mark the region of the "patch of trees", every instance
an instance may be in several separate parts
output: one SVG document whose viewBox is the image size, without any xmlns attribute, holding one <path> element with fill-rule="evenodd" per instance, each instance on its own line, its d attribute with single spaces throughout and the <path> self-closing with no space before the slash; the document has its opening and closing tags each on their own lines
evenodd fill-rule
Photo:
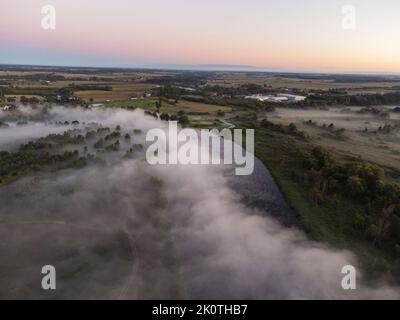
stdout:
<svg viewBox="0 0 400 320">
<path fill-rule="evenodd" d="M 118 151 L 120 146 L 120 143 L 118 139 L 117 141 L 105 147 L 105 150 L 108 151 Z"/>
<path fill-rule="evenodd" d="M 358 113 L 364 114 L 368 113 L 374 115 L 376 115 L 380 117 L 388 117 L 390 116 L 388 111 L 386 110 L 381 110 L 377 108 L 371 107 L 365 107 L 358 111 Z"/>
<path fill-rule="evenodd" d="M 176 114 L 178 115 L 171 115 L 165 112 L 164 112 L 160 114 L 159 113 L 155 111 L 153 112 L 146 110 L 144 114 L 152 116 L 157 119 L 160 118 L 160 120 L 167 121 L 176 121 L 183 126 L 187 126 L 190 122 L 189 118 L 185 113 L 184 111 L 180 111 Z"/>
<path fill-rule="evenodd" d="M 120 143 L 118 139 L 121 138 L 121 127 L 117 126 L 115 131 L 106 135 L 104 138 L 100 138 L 95 142 L 94 147 L 97 149 L 102 149 L 104 148 L 108 151 L 116 151 L 119 149 Z M 98 132 L 108 132 L 111 130 L 108 128 L 102 128 L 98 129 Z M 124 139 L 130 138 L 130 134 L 126 134 Z M 110 141 L 115 141 L 107 146 L 106 143 L 112 142 Z"/>
<path fill-rule="evenodd" d="M 70 98 L 72 98 L 73 94 L 73 90 L 69 88 L 60 88 L 57 92 L 57 101 L 62 103 L 66 103 L 70 102 Z"/>
<path fill-rule="evenodd" d="M 15 180 L 19 177 L 26 175 L 32 172 L 40 170 L 43 166 L 52 165 L 76 159 L 79 155 L 78 151 L 66 151 L 61 154 L 52 154 L 45 150 L 44 145 L 34 145 L 37 147 L 23 148 L 17 152 L 12 153 L 4 151 L 0 151 L 0 184 Z"/>
<path fill-rule="evenodd" d="M 158 113 L 156 111 L 152 112 L 148 110 L 146 110 L 145 109 L 144 114 L 147 115 L 151 116 L 157 119 L 158 117 Z"/>
<path fill-rule="evenodd" d="M 5 79 L 18 80 L 41 81 L 62 81 L 67 79 L 63 76 L 59 74 L 53 73 L 37 73 L 33 74 L 25 73 L 27 74 L 19 75 L 4 75 L 1 77 Z"/>
<path fill-rule="evenodd" d="M 20 98 L 20 102 L 23 104 L 38 104 L 40 102 L 38 98 L 36 97 L 29 97 L 21 96 Z"/>
<path fill-rule="evenodd" d="M 104 139 L 102 138 L 100 138 L 94 145 L 95 148 L 98 149 L 103 148 L 104 146 Z"/>
<path fill-rule="evenodd" d="M 332 80 L 337 83 L 355 83 L 378 82 L 395 82 L 400 81 L 399 77 L 394 78 L 393 76 L 377 75 L 368 75 L 346 74 L 319 74 L 291 73 L 274 73 L 273 75 L 276 77 L 291 78 L 311 80 Z"/>
<path fill-rule="evenodd" d="M 168 99 L 179 100 L 181 96 L 187 94 L 187 91 L 179 87 L 168 84 L 167 85 L 158 87 L 153 89 L 152 90 L 153 95 L 160 97 L 166 98 Z"/>
<path fill-rule="evenodd" d="M 106 91 L 112 91 L 112 86 L 106 85 L 87 84 L 80 84 L 78 85 L 72 84 L 68 87 L 73 91 L 89 91 L 93 90 Z"/>
<path fill-rule="evenodd" d="M 97 129 L 97 133 L 110 132 L 111 130 L 110 128 L 106 127 L 102 127 Z"/>
<path fill-rule="evenodd" d="M 90 139 L 96 136 L 96 131 L 89 131 L 85 134 L 85 138 L 87 139 Z"/>
<path fill-rule="evenodd" d="M 165 113 L 165 112 L 160 115 L 160 119 L 164 121 L 176 121 L 181 125 L 184 127 L 188 125 L 189 125 L 190 121 L 188 116 L 186 115 L 184 111 L 180 111 L 176 114 L 178 115 L 170 115 L 167 113 Z"/>
<path fill-rule="evenodd" d="M 202 95 L 207 96 L 211 93 L 215 93 L 220 96 L 228 95 L 229 96 L 236 96 L 243 95 L 241 96 L 256 94 L 272 94 L 277 93 L 277 91 L 265 85 L 262 85 L 251 83 L 247 84 L 243 84 L 239 86 L 222 86 L 218 85 L 210 86 L 209 85 L 202 88 L 200 92 Z"/>
<path fill-rule="evenodd" d="M 326 131 L 328 133 L 325 135 L 331 138 L 342 140 L 348 139 L 348 136 L 346 135 L 347 129 L 343 128 L 336 129 L 335 125 L 331 122 L 328 126 L 325 122 L 320 126 L 318 126 L 318 123 L 310 119 L 310 120 L 304 122 L 305 125 L 312 127 L 319 128 Z"/>
<path fill-rule="evenodd" d="M 327 105 L 362 106 L 387 105 L 400 104 L 400 92 L 389 92 L 391 93 L 379 94 L 359 94 L 355 95 L 339 94 L 335 94 L 329 93 L 309 95 L 307 99 L 299 102 L 293 103 L 293 106 L 302 107 L 310 107 L 322 105 Z"/>
<path fill-rule="evenodd" d="M 41 169 L 46 166 L 51 165 L 56 169 L 79 168 L 86 166 L 88 159 L 91 159 L 89 154 L 88 158 L 80 156 L 78 151 L 66 151 L 57 153 L 57 150 L 67 145 L 80 145 L 84 143 L 86 138 L 92 138 L 96 136 L 96 130 L 88 131 L 85 136 L 80 134 L 80 130 L 75 129 L 66 131 L 62 134 L 49 134 L 48 136 L 31 141 L 25 144 L 20 145 L 18 151 L 14 152 L 0 151 L 0 184 L 13 181 L 20 177 Z M 119 130 L 106 135 L 105 139 L 102 138 L 95 143 L 95 148 L 103 148 L 106 141 L 112 141 L 122 136 Z M 119 141 L 117 140 L 104 148 L 109 151 L 115 151 L 119 149 Z M 108 128 L 98 128 L 97 133 L 106 133 L 111 130 Z M 87 146 L 84 151 L 87 152 Z"/>
<path fill-rule="evenodd" d="M 302 157 L 302 165 L 306 172 L 305 176 L 307 183 L 311 187 L 314 200 L 317 205 L 334 198 L 336 203 L 341 199 L 348 199 L 363 209 L 355 213 L 353 217 L 355 230 L 361 231 L 374 245 L 383 246 L 393 253 L 400 254 L 397 250 L 400 249 L 400 223 L 400 186 L 395 183 L 386 181 L 384 170 L 376 165 L 368 163 L 355 161 L 346 163 L 340 163 L 334 159 L 330 151 L 323 147 L 318 146 L 312 149 L 311 152 L 303 152 Z"/>
<path fill-rule="evenodd" d="M 121 134 L 119 130 L 117 130 L 105 136 L 105 141 L 114 140 L 119 138 L 120 136 L 121 138 Z"/>
<path fill-rule="evenodd" d="M 190 101 L 197 102 L 214 105 L 225 106 L 232 107 L 240 109 L 244 109 L 258 111 L 262 111 L 271 112 L 275 111 L 275 107 L 281 105 L 277 103 L 264 101 L 264 102 L 252 99 L 248 99 L 236 97 L 232 98 L 222 97 L 214 97 L 192 96 L 183 96 L 184 99 Z"/>
<path fill-rule="evenodd" d="M 276 124 L 269 121 L 267 119 L 263 119 L 261 122 L 261 127 L 267 129 L 277 132 L 288 134 L 299 137 L 299 138 L 304 139 L 309 139 L 309 137 L 308 133 L 300 130 L 298 130 L 297 126 L 293 123 L 291 123 L 287 126 L 286 126 L 282 124 Z"/>
<path fill-rule="evenodd" d="M 43 150 L 57 148 L 67 145 L 67 144 L 76 145 L 82 144 L 85 140 L 84 136 L 80 134 L 75 135 L 72 131 L 67 131 L 62 134 L 51 134 L 43 138 L 40 138 L 34 141 L 31 141 L 26 144 L 22 144 L 19 149 L 21 151 L 28 151 Z"/>
<path fill-rule="evenodd" d="M 400 125 L 399 124 L 395 125 L 390 124 L 386 124 L 384 125 L 379 127 L 377 131 L 377 133 L 389 134 L 392 133 L 392 132 L 400 129 Z"/>
<path fill-rule="evenodd" d="M 209 79 L 213 77 L 213 73 L 207 72 L 195 72 L 190 71 L 186 72 L 181 72 L 175 75 L 158 77 L 154 78 L 150 78 L 145 81 L 148 83 L 157 84 L 163 86 L 184 86 L 182 87 L 189 86 L 191 87 L 196 86 L 201 86 L 206 84 Z"/>
</svg>

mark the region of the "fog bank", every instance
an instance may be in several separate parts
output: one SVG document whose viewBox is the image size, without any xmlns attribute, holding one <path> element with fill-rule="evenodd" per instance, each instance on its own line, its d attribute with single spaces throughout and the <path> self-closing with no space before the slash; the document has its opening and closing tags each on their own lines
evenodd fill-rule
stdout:
<svg viewBox="0 0 400 320">
<path fill-rule="evenodd" d="M 97 299 L 176 299 L 180 298 L 219 299 L 365 299 L 399 298 L 399 290 L 384 283 L 375 288 L 367 287 L 359 271 L 356 291 L 344 291 L 341 286 L 343 266 L 350 264 L 357 266 L 357 262 L 350 252 L 337 251 L 309 240 L 297 227 L 285 228 L 266 210 L 251 208 L 243 200 L 239 187 L 233 188 L 234 170 L 233 166 L 191 165 L 150 166 L 144 159 L 145 150 L 136 150 L 131 158 L 120 157 L 129 146 L 121 143 L 122 152 L 94 154 L 104 162 L 90 163 L 82 169 L 43 170 L 0 188 L 0 298 Z M 167 124 L 145 115 L 140 111 L 113 110 L 97 108 L 89 110 L 55 107 L 44 111 L 26 109 L 34 114 L 25 126 L 13 126 L 17 119 L 5 114 L 0 115 L 11 126 L 1 129 L 0 150 L 32 136 L 31 128 L 35 128 L 35 137 L 47 135 L 55 130 L 61 132 L 71 127 L 71 122 L 77 119 L 82 130 L 92 122 L 113 128 L 120 124 L 123 134 L 139 128 L 143 134 L 133 136 L 131 143 L 146 145 L 145 132 L 153 127 L 166 128 Z M 57 272 L 57 291 L 45 292 L 40 287 L 41 267 L 46 264 L 55 265 Z M 271 194 L 265 194 L 265 201 L 276 201 L 271 186 Z M 96 153 L 89 144 L 89 152 Z M 247 182 L 242 188 L 250 188 Z"/>
</svg>

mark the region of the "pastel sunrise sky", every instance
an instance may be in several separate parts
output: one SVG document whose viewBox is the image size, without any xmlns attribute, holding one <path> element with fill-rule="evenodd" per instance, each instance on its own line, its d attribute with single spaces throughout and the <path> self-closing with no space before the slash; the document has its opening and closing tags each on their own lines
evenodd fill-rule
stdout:
<svg viewBox="0 0 400 320">
<path fill-rule="evenodd" d="M 400 0 L 213 0 L 0 0 L 0 63 L 7 64 L 61 65 L 74 66 L 135 67 L 145 66 L 219 64 L 230 65 L 247 65 L 274 70 L 324 72 L 400 72 Z M 44 30 L 41 25 L 42 16 L 41 7 L 50 4 L 56 8 L 56 30 Z M 342 27 L 343 14 L 342 9 L 344 5 L 353 5 L 356 10 L 356 28 L 349 30 Z"/>
</svg>

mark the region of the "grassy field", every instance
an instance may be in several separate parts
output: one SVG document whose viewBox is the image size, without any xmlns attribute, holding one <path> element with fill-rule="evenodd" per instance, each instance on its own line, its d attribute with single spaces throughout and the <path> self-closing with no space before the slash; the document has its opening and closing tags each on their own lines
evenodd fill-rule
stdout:
<svg viewBox="0 0 400 320">
<path fill-rule="evenodd" d="M 124 80 L 144 80 L 158 77 L 163 76 L 174 75 L 174 72 L 164 71 L 151 72 L 141 71 L 110 72 L 106 72 L 99 70 L 96 72 L 89 72 L 85 73 L 83 69 L 82 72 L 71 72 L 56 70 L 58 71 L 50 70 L 32 70 L 32 67 L 31 70 L 18 71 L 12 70 L 0 70 L 0 77 L 3 76 L 25 77 L 35 75 L 46 75 L 52 73 L 63 76 L 66 80 L 73 79 L 76 81 L 77 77 L 81 81 L 90 81 L 91 77 L 95 76 L 98 78 L 108 79 L 113 80 L 113 79 Z"/>
<path fill-rule="evenodd" d="M 228 113 L 232 112 L 232 108 L 193 102 L 182 100 L 178 101 L 178 103 L 172 102 L 173 101 L 162 100 L 160 111 L 161 113 L 163 112 L 167 113 L 171 115 L 176 115 L 179 111 L 183 111 L 187 113 L 193 113 L 194 117 L 198 112 L 203 118 L 207 117 L 207 113 L 214 117 L 220 111 Z M 157 110 L 156 105 L 159 99 L 155 99 L 149 98 L 144 99 L 138 98 L 140 99 L 117 101 L 110 101 L 105 103 L 105 106 L 109 107 L 118 108 L 139 108 L 153 112 Z"/>
<path fill-rule="evenodd" d="M 227 121 L 236 114 L 231 107 L 224 107 L 180 100 L 178 103 L 163 100 L 160 110 L 161 113 L 166 113 L 170 115 L 177 115 L 179 111 L 183 111 L 189 115 L 190 123 L 190 127 L 197 128 L 214 128 L 221 129 L 231 126 Z M 138 108 L 153 112 L 157 111 L 156 105 L 158 101 L 157 99 L 134 99 L 136 100 L 115 101 L 105 102 L 104 105 L 111 108 L 124 108 L 133 109 Z M 225 114 L 221 116 L 217 113 L 222 110 Z"/>
<path fill-rule="evenodd" d="M 155 87 L 155 85 L 143 83 L 100 82 L 86 81 L 57 81 L 46 84 L 36 81 L 19 81 L 12 87 L 6 86 L 0 87 L 5 94 L 12 95 L 35 95 L 39 96 L 50 95 L 56 95 L 59 88 L 68 88 L 71 84 L 80 85 L 112 86 L 112 90 L 108 91 L 104 90 L 87 90 L 77 91 L 73 94 L 86 102 L 89 102 L 92 98 L 94 103 L 100 103 L 108 101 L 124 101 L 129 99 L 133 96 L 141 95 L 147 90 L 149 90 Z"/>
<path fill-rule="evenodd" d="M 13 96 L 20 95 L 28 96 L 29 95 L 41 96 L 50 95 L 55 95 L 57 91 L 57 89 L 56 88 L 46 87 L 29 87 L 27 88 L 3 88 L 2 91 L 5 95 Z"/>
<path fill-rule="evenodd" d="M 313 89 L 318 90 L 341 89 L 349 89 L 351 94 L 356 94 L 367 91 L 368 93 L 385 92 L 389 92 L 391 88 L 399 85 L 399 82 L 353 82 L 349 83 L 343 82 L 338 83 L 332 80 L 318 79 L 311 79 L 293 78 L 277 77 L 269 75 L 259 74 L 227 73 L 223 73 L 214 79 L 208 81 L 208 85 L 237 86 L 250 83 L 276 88 L 300 89 L 309 90 Z"/>
<path fill-rule="evenodd" d="M 145 91 L 155 87 L 155 86 L 150 84 L 136 83 L 132 83 L 130 84 L 120 84 L 112 85 L 112 91 L 94 90 L 76 91 L 74 95 L 80 98 L 87 102 L 91 99 L 96 103 L 102 103 L 108 101 L 125 101 L 129 99 L 133 96 L 140 95 L 144 93 Z"/>
<path fill-rule="evenodd" d="M 37 81 L 33 81 L 25 80 L 23 81 L 16 81 L 12 82 L 12 86 L 22 89 L 25 88 L 31 89 L 32 88 L 41 88 L 39 89 L 46 88 L 53 88 L 58 89 L 67 87 L 72 84 L 79 85 L 116 85 L 120 83 L 114 82 L 104 82 L 82 81 L 73 81 L 67 80 L 59 81 L 55 81 L 48 83 Z"/>
<path fill-rule="evenodd" d="M 155 111 L 156 109 L 156 101 L 158 100 L 148 99 L 136 99 L 134 100 L 110 101 L 105 102 L 104 104 L 106 107 L 113 108 L 124 108 L 133 109 L 140 108 L 146 110 Z"/>
<path fill-rule="evenodd" d="M 233 111 L 231 107 L 228 107 L 213 105 L 202 103 L 194 102 L 183 100 L 178 100 L 180 101 L 176 104 L 180 107 L 183 107 L 190 110 L 190 112 L 203 112 L 216 113 L 219 111 L 226 112 L 228 113 Z"/>
</svg>

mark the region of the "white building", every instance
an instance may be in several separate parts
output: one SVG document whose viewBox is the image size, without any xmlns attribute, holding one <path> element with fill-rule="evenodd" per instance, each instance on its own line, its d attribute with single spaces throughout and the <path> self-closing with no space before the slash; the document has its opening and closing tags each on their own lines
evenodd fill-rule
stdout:
<svg viewBox="0 0 400 320">
<path fill-rule="evenodd" d="M 295 101 L 293 102 L 303 101 L 307 98 L 304 96 L 289 94 L 278 94 L 279 97 L 283 97 L 287 98 L 288 101 Z"/>
<path fill-rule="evenodd" d="M 289 94 L 266 95 L 259 94 L 255 94 L 253 95 L 244 97 L 247 99 L 253 99 L 259 101 L 281 102 L 294 102 L 303 101 L 307 98 L 305 96 L 301 96 Z"/>
<path fill-rule="evenodd" d="M 268 95 L 256 94 L 254 95 L 244 97 L 247 99 L 251 99 L 264 102 L 264 101 L 279 102 L 288 101 L 288 98 L 284 97 Z"/>
</svg>

